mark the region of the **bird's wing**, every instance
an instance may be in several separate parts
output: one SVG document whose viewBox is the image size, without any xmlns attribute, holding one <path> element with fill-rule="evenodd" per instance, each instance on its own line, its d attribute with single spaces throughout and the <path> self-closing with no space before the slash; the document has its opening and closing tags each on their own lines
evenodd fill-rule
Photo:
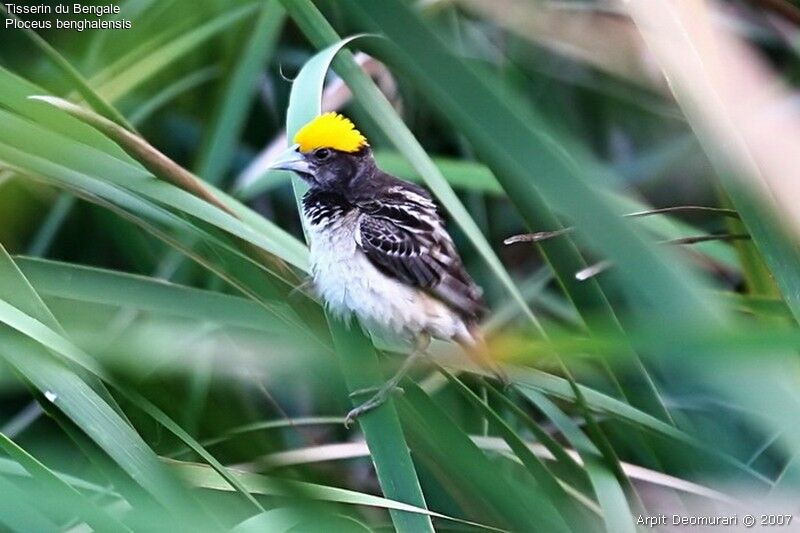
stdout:
<svg viewBox="0 0 800 533">
<path fill-rule="evenodd" d="M 437 298 L 467 319 L 477 319 L 483 309 L 480 290 L 465 271 L 461 260 L 432 199 L 423 190 L 406 186 L 393 186 L 375 198 L 356 204 L 362 213 L 356 238 L 358 244 L 372 264 L 385 274 L 404 283 L 424 290 Z"/>
</svg>

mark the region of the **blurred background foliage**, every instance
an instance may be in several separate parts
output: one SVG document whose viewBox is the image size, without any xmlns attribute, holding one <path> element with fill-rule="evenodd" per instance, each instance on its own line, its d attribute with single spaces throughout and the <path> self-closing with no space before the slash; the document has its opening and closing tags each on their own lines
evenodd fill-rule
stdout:
<svg viewBox="0 0 800 533">
<path fill-rule="evenodd" d="M 118 18 L 133 21 L 131 30 L 31 31 L 3 29 L 0 35 L 0 498 L 0 530 L 389 530 L 634 531 L 648 514 L 711 515 L 797 512 L 800 442 L 797 347 L 800 343 L 800 251 L 797 246 L 800 121 L 796 93 L 799 10 L 787 1 L 740 0 L 721 4 L 659 0 L 652 3 L 485 1 L 124 0 Z M 366 134 L 382 169 L 428 186 L 438 199 L 468 269 L 483 288 L 491 312 L 484 325 L 493 355 L 506 366 L 512 384 L 504 389 L 443 342 L 433 345 L 433 360 L 404 382 L 405 393 L 346 430 L 349 391 L 379 383 L 402 359 L 398 351 L 328 318 L 305 287 L 307 254 L 291 176 L 265 168 L 286 146 L 286 132 L 324 110 L 341 109 Z M 503 244 L 510 236 L 529 232 L 537 243 Z M 340 38 L 368 32 L 342 51 Z"/>
</svg>

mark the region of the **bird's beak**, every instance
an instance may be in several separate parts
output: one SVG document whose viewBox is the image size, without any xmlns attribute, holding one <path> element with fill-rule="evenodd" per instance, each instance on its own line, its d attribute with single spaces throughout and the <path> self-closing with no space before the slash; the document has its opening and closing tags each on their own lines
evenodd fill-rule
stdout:
<svg viewBox="0 0 800 533">
<path fill-rule="evenodd" d="M 305 158 L 304 155 L 297 150 L 297 144 L 289 148 L 272 163 L 269 168 L 275 170 L 282 170 L 295 172 L 301 175 L 308 175 L 312 174 L 309 163 Z"/>
</svg>

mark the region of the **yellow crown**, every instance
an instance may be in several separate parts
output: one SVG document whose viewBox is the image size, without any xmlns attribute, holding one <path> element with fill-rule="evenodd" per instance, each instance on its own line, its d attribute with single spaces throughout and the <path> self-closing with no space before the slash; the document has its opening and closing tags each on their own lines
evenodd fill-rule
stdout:
<svg viewBox="0 0 800 533">
<path fill-rule="evenodd" d="M 308 152 L 318 148 L 328 148 L 350 153 L 355 152 L 364 146 L 368 146 L 366 138 L 358 131 L 350 120 L 342 115 L 334 112 L 330 112 L 318 116 L 301 128 L 294 137 L 294 143 L 298 144 L 301 152 Z"/>
</svg>

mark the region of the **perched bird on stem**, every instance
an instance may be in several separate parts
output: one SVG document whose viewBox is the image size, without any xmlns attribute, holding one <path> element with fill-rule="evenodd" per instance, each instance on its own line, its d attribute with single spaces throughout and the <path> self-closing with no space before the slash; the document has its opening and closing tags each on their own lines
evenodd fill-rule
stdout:
<svg viewBox="0 0 800 533">
<path fill-rule="evenodd" d="M 292 171 L 311 186 L 302 200 L 310 248 L 311 270 L 314 287 L 331 312 L 344 317 L 355 315 L 363 327 L 374 332 L 386 332 L 403 338 L 412 344 L 414 350 L 395 375 L 370 398 L 347 415 L 347 423 L 384 402 L 416 360 L 425 353 L 431 337 L 457 341 L 473 357 L 487 365 L 484 345 L 476 327 L 482 309 L 481 291 L 465 271 L 463 264 L 433 200 L 425 189 L 387 174 L 378 168 L 366 139 L 346 117 L 336 113 L 327 113 L 317 117 L 298 131 L 288 155 L 273 164 L 272 168 Z M 354 396 L 368 391 L 355 391 Z"/>
</svg>

